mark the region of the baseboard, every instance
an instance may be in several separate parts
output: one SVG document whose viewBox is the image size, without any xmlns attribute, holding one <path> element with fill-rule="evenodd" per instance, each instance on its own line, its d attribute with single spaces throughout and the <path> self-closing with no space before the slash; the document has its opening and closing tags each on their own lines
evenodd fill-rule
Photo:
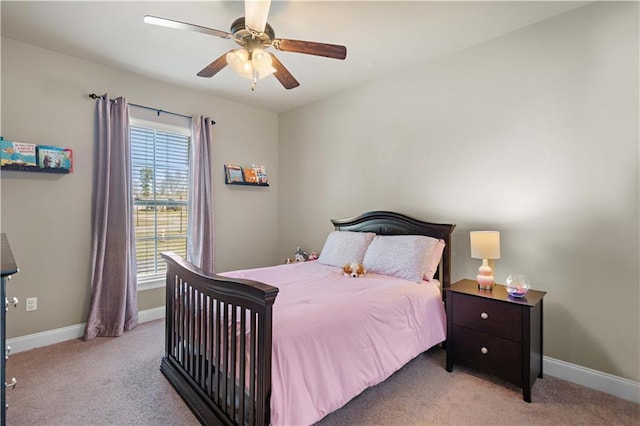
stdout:
<svg viewBox="0 0 640 426">
<path fill-rule="evenodd" d="M 640 382 L 634 381 L 545 356 L 543 356 L 543 374 L 555 377 L 637 403 L 640 403 Z M 7 340 L 7 345 L 11 346 L 12 354 L 36 348 L 83 337 L 86 323 L 76 325 L 14 338 Z M 138 312 L 139 323 L 165 318 L 165 307 L 158 307 Z"/>
<path fill-rule="evenodd" d="M 158 307 L 141 311 L 138 312 L 138 322 L 141 323 L 152 321 L 158 319 L 164 318 L 166 313 L 166 308 L 163 306 Z"/>
<path fill-rule="evenodd" d="M 40 347 L 58 343 L 83 337 L 86 325 L 86 323 L 79 324 L 47 331 L 32 334 L 9 339 L 5 342 L 11 347 L 11 353 L 16 353 Z M 138 312 L 138 323 L 142 323 L 147 322 L 165 317 L 165 307 L 158 307 Z"/>
<path fill-rule="evenodd" d="M 638 382 L 563 361 L 544 356 L 543 359 L 543 368 L 544 374 L 555 377 L 596 390 L 604 392 L 620 398 L 628 400 L 636 403 L 640 403 L 640 382 Z"/>
</svg>

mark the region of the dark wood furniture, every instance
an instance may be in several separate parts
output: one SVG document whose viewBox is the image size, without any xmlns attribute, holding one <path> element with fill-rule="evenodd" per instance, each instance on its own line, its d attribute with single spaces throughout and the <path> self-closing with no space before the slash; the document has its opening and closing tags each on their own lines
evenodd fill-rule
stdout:
<svg viewBox="0 0 640 426">
<path fill-rule="evenodd" d="M 234 424 L 269 425 L 270 419 L 272 328 L 272 308 L 279 288 L 253 281 L 234 279 L 208 273 L 189 263 L 172 253 L 163 253 L 167 266 L 166 293 L 166 319 L 165 352 L 160 369 L 202 424 Z M 427 223 L 394 212 L 374 211 L 351 219 L 331 220 L 336 230 L 371 232 L 383 235 L 425 235 L 444 239 L 446 244 L 437 277 L 444 288 L 450 286 L 451 260 L 450 237 L 455 225 Z M 236 334 L 245 335 L 246 331 L 248 339 L 236 339 Z"/>
<path fill-rule="evenodd" d="M 9 305 L 17 306 L 18 300 L 14 297 L 10 302 L 6 295 L 6 284 L 12 275 L 18 272 L 18 268 L 15 261 L 6 235 L 2 232 L 0 250 L 1 258 L 1 271 L 0 300 L 5 301 L 5 308 L 0 309 L 0 391 L 0 425 L 6 425 L 6 410 L 7 406 L 6 397 L 6 388 L 14 386 L 17 383 L 14 377 L 9 385 L 6 382 L 6 361 L 8 354 L 8 350 L 6 347 L 6 314 Z"/>
<path fill-rule="evenodd" d="M 531 290 L 522 298 L 514 298 L 509 296 L 504 285 L 497 285 L 491 290 L 481 290 L 474 280 L 462 280 L 453 284 L 446 290 L 447 332 L 447 345 L 446 370 L 451 372 L 456 363 L 495 375 L 522 388 L 524 401 L 531 402 L 531 389 L 536 377 L 543 378 L 543 298 L 546 292 Z"/>
</svg>

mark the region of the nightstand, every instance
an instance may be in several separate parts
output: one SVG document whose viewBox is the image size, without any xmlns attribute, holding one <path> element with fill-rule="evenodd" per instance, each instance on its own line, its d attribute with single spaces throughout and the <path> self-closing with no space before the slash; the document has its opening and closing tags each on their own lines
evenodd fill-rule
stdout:
<svg viewBox="0 0 640 426">
<path fill-rule="evenodd" d="M 531 389 L 536 377 L 543 378 L 542 356 L 543 324 L 543 298 L 546 292 L 531 290 L 521 299 L 513 298 L 508 295 L 505 286 L 497 285 L 491 290 L 481 290 L 474 280 L 460 280 L 446 289 L 447 333 L 447 348 L 446 370 L 452 372 L 454 364 L 459 364 L 497 376 L 518 386 L 523 389 L 523 399 L 527 402 L 531 402 Z"/>
</svg>

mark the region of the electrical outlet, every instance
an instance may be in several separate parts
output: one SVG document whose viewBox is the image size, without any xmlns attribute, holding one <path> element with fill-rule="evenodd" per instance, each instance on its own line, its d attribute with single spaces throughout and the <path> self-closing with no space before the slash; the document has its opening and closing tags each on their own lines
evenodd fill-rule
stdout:
<svg viewBox="0 0 640 426">
<path fill-rule="evenodd" d="M 31 298 L 27 298 L 26 301 L 26 311 L 32 311 L 37 310 L 37 297 L 33 297 Z"/>
</svg>

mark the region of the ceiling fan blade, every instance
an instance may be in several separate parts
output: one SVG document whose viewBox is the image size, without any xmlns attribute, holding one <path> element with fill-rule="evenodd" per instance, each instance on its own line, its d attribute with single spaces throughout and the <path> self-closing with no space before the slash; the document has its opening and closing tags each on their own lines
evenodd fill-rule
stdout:
<svg viewBox="0 0 640 426">
<path fill-rule="evenodd" d="M 322 43 L 296 40 L 282 39 L 273 39 L 273 46 L 277 49 L 282 51 L 299 53 L 320 56 L 337 59 L 345 59 L 346 57 L 347 50 L 345 46 Z"/>
<path fill-rule="evenodd" d="M 259 33 L 264 32 L 270 7 L 271 0 L 245 0 L 245 26 Z"/>
<path fill-rule="evenodd" d="M 226 58 L 227 53 L 232 52 L 230 51 L 219 57 L 204 68 L 199 72 L 198 71 L 197 76 L 202 77 L 210 78 L 211 77 L 223 69 L 228 64 Z"/>
<path fill-rule="evenodd" d="M 232 38 L 232 34 L 227 32 L 196 25 L 149 15 L 145 15 L 143 19 L 145 23 L 167 27 L 176 29 L 193 31 L 215 36 L 227 39 Z"/>
<path fill-rule="evenodd" d="M 275 55 L 271 54 L 272 60 L 272 65 L 275 69 L 274 75 L 283 86 L 286 90 L 292 89 L 299 86 L 300 84 L 286 68 L 278 59 Z"/>
</svg>

